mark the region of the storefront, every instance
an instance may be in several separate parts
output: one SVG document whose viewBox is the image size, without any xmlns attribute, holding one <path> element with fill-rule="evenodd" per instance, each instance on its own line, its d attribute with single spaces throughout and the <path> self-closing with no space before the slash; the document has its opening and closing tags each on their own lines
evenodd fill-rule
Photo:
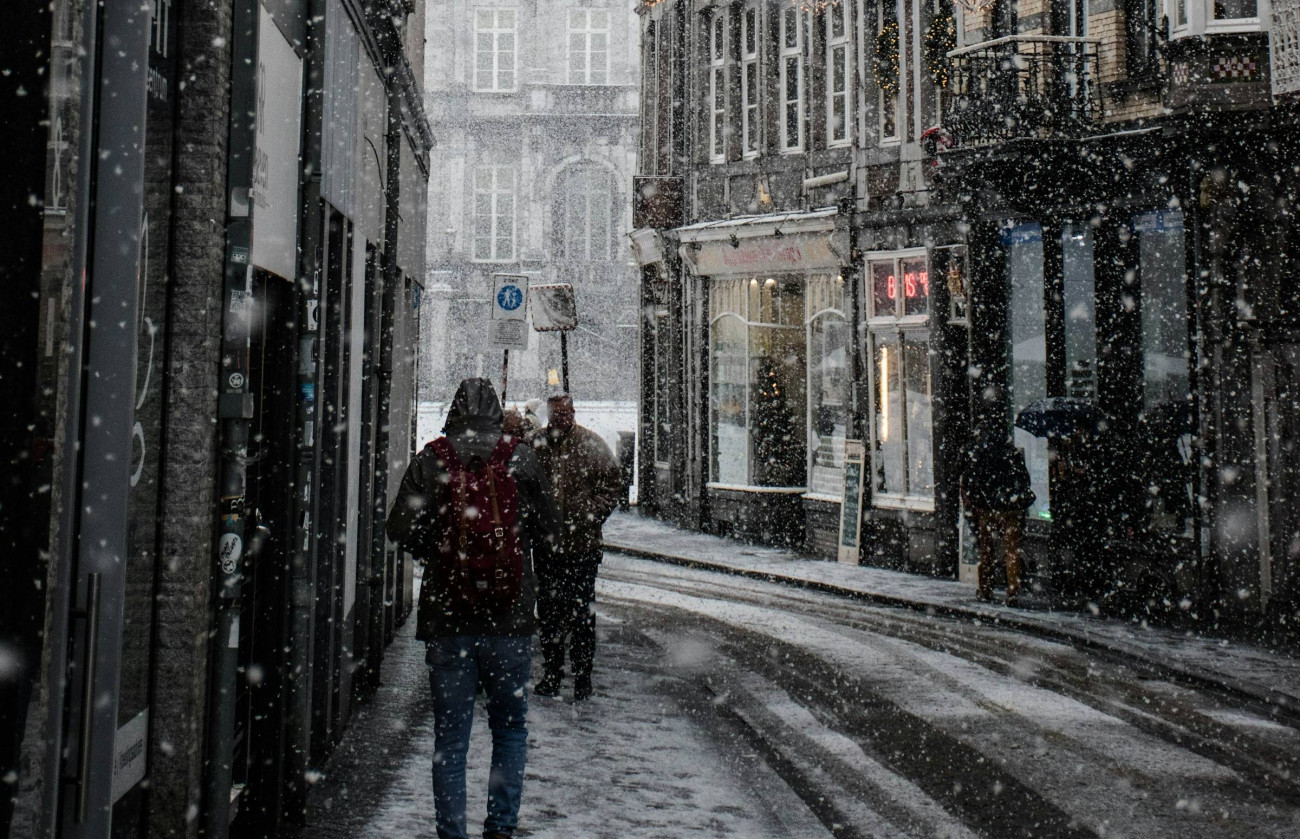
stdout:
<svg viewBox="0 0 1300 839">
<path fill-rule="evenodd" d="M 833 555 L 841 488 L 845 440 L 851 436 L 852 337 L 847 232 L 836 228 L 838 212 L 828 209 L 805 213 L 754 217 L 692 225 L 676 230 L 688 282 L 701 283 L 706 354 L 707 417 L 701 428 L 707 441 L 706 482 L 708 525 L 719 531 L 767 542 L 807 547 L 820 554 Z"/>
</svg>

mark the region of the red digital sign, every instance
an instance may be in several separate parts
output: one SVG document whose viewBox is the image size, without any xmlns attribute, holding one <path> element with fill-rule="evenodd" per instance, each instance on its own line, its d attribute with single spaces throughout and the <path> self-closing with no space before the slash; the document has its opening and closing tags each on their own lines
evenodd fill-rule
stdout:
<svg viewBox="0 0 1300 839">
<path fill-rule="evenodd" d="M 929 289 L 928 270 L 905 271 L 903 277 L 903 291 L 906 298 L 928 297 Z M 898 284 L 895 275 L 891 272 L 886 279 L 887 297 L 892 300 L 898 300 Z"/>
<path fill-rule="evenodd" d="M 873 289 L 874 306 L 873 311 L 875 317 L 889 317 L 926 314 L 928 310 L 928 300 L 930 292 L 928 266 L 924 259 L 914 260 L 905 259 L 896 261 L 892 260 L 873 261 L 869 268 Z"/>
</svg>

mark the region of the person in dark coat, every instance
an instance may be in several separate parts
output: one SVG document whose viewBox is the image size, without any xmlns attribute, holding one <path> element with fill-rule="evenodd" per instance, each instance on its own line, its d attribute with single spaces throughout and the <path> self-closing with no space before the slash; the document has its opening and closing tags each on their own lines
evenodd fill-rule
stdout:
<svg viewBox="0 0 1300 839">
<path fill-rule="evenodd" d="M 532 636 L 535 632 L 536 564 L 551 550 L 559 531 L 548 480 L 535 453 L 526 445 L 517 445 L 507 461 L 507 470 L 516 483 L 518 507 L 515 525 L 524 563 L 521 591 L 507 611 L 454 610 L 446 592 L 440 591 L 431 568 L 424 574 L 419 597 L 417 638 L 425 642 L 433 697 L 435 728 L 433 773 L 438 839 L 467 839 L 465 771 L 476 689 L 484 687 L 493 745 L 484 838 L 512 837 L 517 826 L 527 747 L 526 686 L 530 677 Z M 426 563 L 437 561 L 445 527 L 440 514 L 450 503 L 450 471 L 431 443 L 411 460 L 386 524 L 387 535 Z M 456 392 L 443 430 L 458 460 L 472 471 L 488 461 L 502 437 L 502 407 L 490 380 L 466 379 Z"/>
<path fill-rule="evenodd" d="M 1020 586 L 1021 564 L 1020 546 L 1025 512 L 1037 499 L 1031 488 L 1023 450 L 1015 447 L 1011 439 L 1001 434 L 983 436 L 970 450 L 967 465 L 961 476 L 962 501 L 972 513 L 976 521 L 979 553 L 977 599 L 991 601 L 994 560 L 994 542 L 1001 537 L 1007 576 L 1006 604 L 1012 606 L 1017 605 Z"/>
<path fill-rule="evenodd" d="M 597 434 L 576 424 L 572 400 L 565 394 L 548 399 L 549 425 L 535 436 L 534 445 L 551 482 L 560 515 L 560 536 L 555 554 L 539 571 L 539 605 L 540 633 L 545 672 L 533 691 L 540 696 L 558 696 L 563 678 L 566 640 L 570 639 L 575 701 L 591 697 L 595 642 L 594 586 L 603 554 L 603 524 L 617 505 L 624 489 L 618 464 L 609 448 Z"/>
</svg>

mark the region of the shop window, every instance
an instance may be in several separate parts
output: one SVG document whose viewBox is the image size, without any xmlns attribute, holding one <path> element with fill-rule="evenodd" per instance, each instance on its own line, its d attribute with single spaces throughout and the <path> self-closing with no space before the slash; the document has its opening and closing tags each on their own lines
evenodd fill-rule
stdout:
<svg viewBox="0 0 1300 839">
<path fill-rule="evenodd" d="M 608 11 L 599 9 L 578 9 L 569 11 L 568 24 L 569 41 L 568 50 L 568 83 L 574 85 L 606 85 L 609 78 L 609 40 L 610 32 Z"/>
<path fill-rule="evenodd" d="M 804 296 L 801 282 L 791 279 L 713 280 L 710 289 L 711 339 L 710 343 L 711 479 L 721 485 L 803 489 L 806 481 L 805 446 L 805 373 Z"/>
<path fill-rule="evenodd" d="M 779 81 L 781 93 L 781 151 L 788 153 L 797 152 L 803 149 L 803 112 L 802 108 L 803 80 L 803 38 L 802 31 L 803 19 L 799 10 L 791 6 L 782 6 L 780 32 L 780 58 Z"/>
<path fill-rule="evenodd" d="M 1067 395 L 1075 397 L 1094 398 L 1096 394 L 1096 366 L 1097 350 L 1093 231 L 1089 224 L 1065 224 L 1062 233 L 1064 333 Z"/>
<path fill-rule="evenodd" d="M 827 139 L 828 146 L 848 145 L 850 138 L 850 106 L 851 50 L 846 6 L 841 2 L 828 7 L 825 14 L 826 40 L 826 101 Z"/>
<path fill-rule="evenodd" d="M 513 261 L 515 254 L 515 208 L 516 188 L 514 167 L 507 165 L 489 165 L 476 167 L 474 177 L 474 229 L 473 252 L 475 261 L 496 262 Z"/>
<path fill-rule="evenodd" d="M 845 441 L 849 436 L 850 410 L 850 329 L 845 314 L 843 277 L 810 277 L 807 292 L 807 326 L 809 426 L 808 483 L 809 493 L 839 498 L 843 488 L 843 462 Z"/>
<path fill-rule="evenodd" d="M 493 9 L 480 8 L 475 10 L 475 52 L 474 90 L 482 92 L 510 92 L 517 89 L 516 67 L 517 59 L 516 10 L 508 8 Z"/>
<path fill-rule="evenodd" d="M 720 9 L 711 18 L 709 28 L 709 114 L 710 161 L 715 162 L 726 162 L 726 68 L 725 64 L 726 48 L 726 13 Z"/>
<path fill-rule="evenodd" d="M 1148 525 L 1159 531 L 1189 532 L 1192 514 L 1191 388 L 1187 283 L 1183 218 L 1181 211 L 1160 211 L 1140 214 L 1133 218 L 1133 230 L 1138 239 L 1140 294 L 1138 302 L 1141 328 L 1142 371 L 1142 406 L 1139 425 L 1142 441 L 1144 495 L 1147 500 Z"/>
<path fill-rule="evenodd" d="M 742 73 L 741 77 L 743 110 L 742 131 L 744 157 L 756 157 L 759 151 L 760 101 L 761 84 L 758 59 L 760 38 L 759 23 L 759 9 L 755 4 L 745 7 L 742 21 L 741 45 Z"/>
<path fill-rule="evenodd" d="M 1001 239 L 1006 251 L 1007 280 L 1009 289 L 1008 310 L 1008 354 L 1011 364 L 1011 374 L 1008 384 L 1009 414 L 1012 425 L 1019 412 L 1029 404 L 1047 396 L 1047 372 L 1042 229 L 1038 224 L 1023 224 L 1005 229 Z M 1026 514 L 1031 518 L 1051 520 L 1048 483 L 1049 455 L 1046 439 L 1035 437 L 1013 426 L 1015 445 L 1024 450 L 1032 488 L 1037 498 Z"/>
<path fill-rule="evenodd" d="M 868 356 L 871 360 L 870 379 L 872 399 L 873 504 L 883 507 L 933 508 L 932 386 L 929 353 L 929 265 L 924 250 L 868 255 L 866 281 L 871 285 L 867 297 L 872 303 L 867 324 Z"/>
</svg>

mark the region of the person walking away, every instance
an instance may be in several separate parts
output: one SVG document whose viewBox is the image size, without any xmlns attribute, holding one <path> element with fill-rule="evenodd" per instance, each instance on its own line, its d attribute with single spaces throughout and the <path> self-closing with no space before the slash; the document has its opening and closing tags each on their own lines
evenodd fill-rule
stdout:
<svg viewBox="0 0 1300 839">
<path fill-rule="evenodd" d="M 1016 448 L 1010 439 L 1000 433 L 980 440 L 971 450 L 967 466 L 961 477 L 962 502 L 971 510 L 976 522 L 979 554 L 978 568 L 977 598 L 982 601 L 991 601 L 994 566 L 994 542 L 1001 539 L 1007 578 L 1006 604 L 1013 607 L 1018 604 L 1021 570 L 1020 546 L 1025 512 L 1033 503 L 1036 497 L 1031 488 L 1023 450 Z"/>
<path fill-rule="evenodd" d="M 539 569 L 539 621 L 545 674 L 533 689 L 537 696 L 557 697 L 563 681 L 566 639 L 569 643 L 574 679 L 574 697 L 577 702 L 591 697 L 595 644 L 594 586 L 603 554 L 602 527 L 624 491 L 619 467 L 610 449 L 596 433 L 576 424 L 573 402 L 566 394 L 548 399 L 549 422 L 533 441 L 550 481 L 560 516 L 560 533 L 555 553 Z"/>
<path fill-rule="evenodd" d="M 419 599 L 417 637 L 425 642 L 433 700 L 435 733 L 433 779 L 438 839 L 466 839 L 466 763 L 476 691 L 483 686 L 493 743 L 484 838 L 512 837 L 518 822 L 527 746 L 527 697 L 536 596 L 535 567 L 556 541 L 558 521 L 545 472 L 533 450 L 502 430 L 502 407 L 490 380 L 466 378 L 456 392 L 441 436 L 419 452 L 408 467 L 386 524 L 387 536 L 412 552 L 425 566 Z"/>
</svg>

